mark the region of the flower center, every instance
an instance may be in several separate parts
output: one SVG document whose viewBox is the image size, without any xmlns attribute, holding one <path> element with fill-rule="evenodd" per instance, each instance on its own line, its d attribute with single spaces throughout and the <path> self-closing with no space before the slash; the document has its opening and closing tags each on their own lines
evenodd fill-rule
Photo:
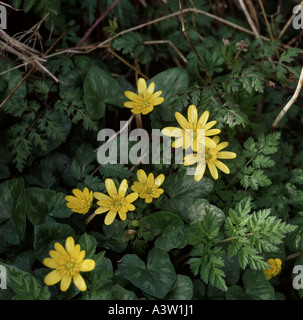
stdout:
<svg viewBox="0 0 303 320">
<path fill-rule="evenodd" d="M 153 192 L 152 188 L 148 188 L 146 191 L 146 194 L 150 195 L 150 194 L 154 193 Z"/>
<path fill-rule="evenodd" d="M 73 268 L 74 266 L 72 262 L 68 261 L 65 266 L 67 266 L 65 267 L 69 270 Z"/>
<path fill-rule="evenodd" d="M 116 207 L 120 207 L 122 205 L 120 200 L 116 200 L 115 202 L 114 200 L 114 206 Z"/>
</svg>

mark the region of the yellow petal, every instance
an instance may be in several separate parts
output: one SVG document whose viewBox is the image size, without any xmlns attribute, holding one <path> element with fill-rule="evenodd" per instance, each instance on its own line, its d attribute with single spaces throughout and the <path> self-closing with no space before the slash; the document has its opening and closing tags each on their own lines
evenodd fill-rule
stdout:
<svg viewBox="0 0 303 320">
<path fill-rule="evenodd" d="M 151 103 L 155 106 L 162 104 L 164 102 L 164 98 L 163 97 L 160 97 L 156 98 L 152 98 Z"/>
<path fill-rule="evenodd" d="M 124 179 L 121 183 L 119 187 L 119 192 L 118 190 L 119 197 L 120 197 L 124 198 L 128 187 L 128 184 L 126 179 Z"/>
<path fill-rule="evenodd" d="M 133 191 L 137 193 L 139 193 L 144 189 L 144 185 L 141 183 L 136 181 L 131 187 L 132 191 Z"/>
<path fill-rule="evenodd" d="M 107 214 L 105 218 L 104 222 L 106 225 L 110 225 L 114 220 L 116 216 L 117 212 L 118 211 L 112 210 L 110 210 Z"/>
<path fill-rule="evenodd" d="M 152 94 L 153 94 L 153 93 L 155 89 L 155 83 L 153 82 L 151 82 L 148 87 L 147 89 L 147 93 Z"/>
<path fill-rule="evenodd" d="M 229 174 L 230 172 L 229 168 L 222 162 L 218 160 L 214 160 L 216 161 L 214 162 L 217 168 L 219 169 L 226 174 Z"/>
<path fill-rule="evenodd" d="M 118 211 L 119 216 L 122 221 L 124 221 L 126 219 L 126 215 L 127 211 L 128 211 L 126 207 L 124 207 L 119 210 Z"/>
<path fill-rule="evenodd" d="M 117 196 L 117 190 L 113 180 L 111 179 L 106 179 L 105 181 L 105 185 L 108 193 L 110 196 L 111 197 L 115 196 L 116 194 Z"/>
<path fill-rule="evenodd" d="M 140 108 L 135 108 L 131 110 L 132 113 L 137 114 L 141 114 L 142 113 L 142 109 Z"/>
<path fill-rule="evenodd" d="M 54 250 L 51 250 L 49 253 L 49 254 L 51 257 L 52 258 L 59 264 L 63 262 L 64 256 L 58 252 Z"/>
<path fill-rule="evenodd" d="M 135 193 L 132 193 L 125 197 L 125 200 L 129 203 L 131 203 L 135 201 L 135 199 L 136 201 L 138 197 L 138 193 L 134 192 Z"/>
<path fill-rule="evenodd" d="M 159 198 L 164 192 L 164 190 L 160 188 L 158 189 L 154 192 L 152 196 L 155 198 Z"/>
<path fill-rule="evenodd" d="M 81 190 L 77 189 L 73 189 L 72 191 L 73 193 L 76 197 L 81 199 L 83 196 L 83 194 Z"/>
<path fill-rule="evenodd" d="M 147 178 L 147 176 L 144 170 L 140 169 L 137 172 L 137 177 L 140 183 L 145 184 L 146 184 Z"/>
<path fill-rule="evenodd" d="M 55 269 L 58 265 L 56 261 L 54 259 L 50 258 L 46 258 L 43 260 L 43 264 L 48 267 L 51 268 Z"/>
<path fill-rule="evenodd" d="M 125 96 L 129 99 L 135 102 L 139 101 L 138 100 L 138 95 L 133 92 L 129 91 L 125 91 Z"/>
<path fill-rule="evenodd" d="M 154 184 L 157 188 L 161 186 L 165 179 L 165 178 L 164 174 L 160 174 L 154 181 Z"/>
<path fill-rule="evenodd" d="M 215 180 L 218 179 L 218 173 L 217 169 L 215 165 L 212 161 L 207 161 L 207 164 L 210 172 L 212 176 Z"/>
<path fill-rule="evenodd" d="M 161 130 L 161 133 L 166 136 L 175 137 L 183 137 L 183 130 L 181 128 L 173 127 L 166 127 Z"/>
<path fill-rule="evenodd" d="M 60 288 L 62 292 L 63 290 L 63 292 L 67 290 L 69 288 L 71 281 L 72 277 L 70 276 L 65 276 L 64 278 L 63 276 L 60 284 Z"/>
<path fill-rule="evenodd" d="M 189 125 L 186 119 L 181 113 L 177 112 L 175 113 L 175 117 L 180 126 L 184 129 L 189 129 Z"/>
<path fill-rule="evenodd" d="M 46 275 L 44 279 L 44 283 L 49 286 L 53 285 L 57 283 L 62 279 L 60 273 L 56 270 L 54 270 L 52 271 Z"/>
<path fill-rule="evenodd" d="M 68 254 L 71 255 L 72 252 L 74 248 L 75 244 L 74 239 L 72 237 L 68 237 L 65 242 L 65 249 Z"/>
<path fill-rule="evenodd" d="M 89 192 L 88 188 L 85 187 L 83 191 L 83 193 L 85 197 L 85 198 L 89 198 Z"/>
<path fill-rule="evenodd" d="M 146 92 L 147 88 L 146 82 L 144 78 L 139 78 L 138 83 L 137 85 L 139 94 L 144 94 Z"/>
<path fill-rule="evenodd" d="M 198 116 L 197 109 L 195 105 L 190 105 L 188 109 L 188 121 L 192 127 L 196 126 L 198 118 Z"/>
<path fill-rule="evenodd" d="M 154 107 L 152 106 L 148 107 L 146 107 L 142 110 L 142 114 L 145 115 L 153 111 Z"/>
<path fill-rule="evenodd" d="M 206 163 L 205 161 L 203 162 L 198 164 L 198 165 L 195 172 L 194 180 L 196 181 L 200 181 L 204 175 L 206 167 Z"/>
<path fill-rule="evenodd" d="M 94 196 L 97 200 L 104 201 L 111 201 L 111 199 L 108 195 L 98 192 L 94 192 Z"/>
<path fill-rule="evenodd" d="M 162 91 L 159 91 L 155 92 L 152 96 L 152 98 L 158 98 L 162 93 Z M 163 99 L 164 101 L 164 98 Z"/>
<path fill-rule="evenodd" d="M 203 127 L 202 129 L 208 130 L 214 126 L 217 122 L 218 121 L 212 121 L 208 123 L 204 126 Z"/>
<path fill-rule="evenodd" d="M 101 214 L 106 212 L 110 210 L 110 208 L 108 207 L 100 207 L 95 210 L 95 214 Z"/>
<path fill-rule="evenodd" d="M 147 180 L 147 185 L 152 186 L 154 185 L 154 177 L 153 173 L 149 173 Z"/>
<path fill-rule="evenodd" d="M 148 194 L 145 198 L 145 202 L 147 203 L 151 203 L 153 200 L 153 198 L 149 195 Z"/>
<path fill-rule="evenodd" d="M 81 249 L 79 244 L 78 244 L 76 245 L 75 245 L 71 255 L 73 258 L 78 259 L 80 254 L 80 251 Z"/>
<path fill-rule="evenodd" d="M 203 126 L 205 126 L 205 124 L 206 124 L 209 117 L 209 112 L 207 111 L 205 111 L 200 117 L 198 121 L 197 127 L 199 128 Z"/>
<path fill-rule="evenodd" d="M 77 274 L 73 276 L 73 281 L 78 289 L 81 291 L 85 291 L 87 288 L 86 284 L 83 278 L 80 274 L 81 273 L 77 273 Z"/>
<path fill-rule="evenodd" d="M 177 139 L 172 143 L 172 147 L 174 148 L 178 148 L 183 147 L 185 148 L 185 143 L 186 139 L 184 142 L 183 137 L 182 137 Z"/>
<path fill-rule="evenodd" d="M 133 205 L 128 203 L 126 205 L 127 210 L 129 211 L 133 211 L 137 208 Z"/>
<path fill-rule="evenodd" d="M 219 152 L 217 154 L 217 158 L 220 159 L 231 159 L 236 158 L 236 153 L 232 152 L 224 151 Z"/>
<path fill-rule="evenodd" d="M 220 134 L 221 130 L 219 129 L 213 129 L 205 131 L 205 136 L 211 136 L 215 135 Z"/>
<path fill-rule="evenodd" d="M 135 108 L 137 105 L 137 103 L 130 101 L 128 101 L 124 103 L 124 107 L 129 108 Z"/>
<path fill-rule="evenodd" d="M 198 159 L 197 155 L 192 153 L 193 154 L 188 154 L 188 155 L 184 157 L 184 166 L 189 166 L 197 162 L 198 160 Z"/>
<path fill-rule="evenodd" d="M 214 140 L 208 137 L 205 137 L 205 146 L 209 148 L 213 149 L 217 147 L 216 143 L 213 141 Z"/>
<path fill-rule="evenodd" d="M 220 138 L 219 136 L 216 136 L 212 138 L 213 140 L 216 144 L 219 144 Z"/>
<path fill-rule="evenodd" d="M 228 142 L 221 142 L 220 145 L 219 143 L 215 149 L 217 152 L 220 151 L 228 146 Z"/>
<path fill-rule="evenodd" d="M 85 272 L 87 272 L 93 270 L 95 267 L 95 261 L 91 259 L 86 259 L 82 261 L 81 262 L 79 265 L 79 270 Z"/>
<path fill-rule="evenodd" d="M 65 199 L 66 201 L 71 202 L 77 201 L 79 200 L 75 197 L 73 196 L 69 196 L 69 195 L 65 197 Z"/>
<path fill-rule="evenodd" d="M 55 250 L 63 256 L 66 256 L 66 252 L 64 248 L 60 243 L 56 242 L 54 245 Z"/>
</svg>

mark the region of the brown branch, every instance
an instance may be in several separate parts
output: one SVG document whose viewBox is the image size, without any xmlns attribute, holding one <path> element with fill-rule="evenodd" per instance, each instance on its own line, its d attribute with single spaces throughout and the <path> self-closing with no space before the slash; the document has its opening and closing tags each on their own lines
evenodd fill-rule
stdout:
<svg viewBox="0 0 303 320">
<path fill-rule="evenodd" d="M 76 46 L 76 47 L 80 47 L 83 42 L 89 37 L 92 32 L 101 22 L 107 15 L 110 11 L 114 9 L 114 7 L 122 0 L 115 0 L 115 2 L 111 5 L 108 8 L 94 23 L 80 40 Z"/>
</svg>

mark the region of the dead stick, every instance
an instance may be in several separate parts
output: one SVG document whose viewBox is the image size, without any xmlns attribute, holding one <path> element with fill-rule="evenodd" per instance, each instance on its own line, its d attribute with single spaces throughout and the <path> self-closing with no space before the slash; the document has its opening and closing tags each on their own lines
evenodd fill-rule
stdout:
<svg viewBox="0 0 303 320">
<path fill-rule="evenodd" d="M 297 99 L 302 89 L 303 83 L 303 66 L 301 72 L 299 79 L 297 86 L 297 87 L 293 96 L 281 111 L 273 123 L 272 128 L 272 132 L 274 132 L 277 128 L 279 125 L 279 123 L 284 116 Z"/>
<path fill-rule="evenodd" d="M 182 30 L 188 40 L 196 55 L 206 74 L 211 83 L 218 95 L 222 104 L 223 105 L 224 105 L 224 101 L 219 92 L 217 88 L 207 70 L 201 58 L 198 53 L 189 36 L 187 33 L 185 26 L 183 12 L 181 0 L 179 0 L 180 16 L 181 18 Z"/>
<path fill-rule="evenodd" d="M 107 10 L 101 15 L 89 29 L 78 43 L 76 46 L 76 47 L 80 47 L 83 42 L 89 37 L 92 32 L 101 22 L 107 15 L 110 11 L 114 9 L 114 7 L 122 0 L 116 0 L 113 4 L 109 6 Z"/>
</svg>

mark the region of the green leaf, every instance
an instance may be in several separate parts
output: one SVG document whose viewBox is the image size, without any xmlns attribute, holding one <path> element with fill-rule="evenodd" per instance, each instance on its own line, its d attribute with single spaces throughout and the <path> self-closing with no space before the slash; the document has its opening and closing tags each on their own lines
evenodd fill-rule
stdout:
<svg viewBox="0 0 303 320">
<path fill-rule="evenodd" d="M 155 237 L 157 237 L 155 241 L 155 247 L 159 248 L 166 252 L 174 248 L 183 248 L 187 243 L 187 234 L 186 229 L 182 220 L 175 214 L 168 212 L 156 212 L 141 219 L 142 222 L 150 225 L 151 229 L 150 230 Z"/>
<path fill-rule="evenodd" d="M 274 300 L 276 299 L 275 295 L 275 291 L 273 287 L 270 283 L 265 277 L 262 271 L 257 271 L 249 269 L 244 272 L 244 274 L 242 278 L 246 294 L 249 295 L 250 299 L 257 300 Z"/>
<path fill-rule="evenodd" d="M 85 258 L 88 259 L 93 259 L 95 255 L 95 253 L 97 246 L 97 241 L 94 236 L 85 233 L 81 235 L 79 239 L 79 243 L 81 248 L 81 250 L 85 250 L 86 253 Z"/>
<path fill-rule="evenodd" d="M 101 299 L 104 300 L 136 300 L 138 299 L 135 293 L 124 288 L 121 285 L 117 284 L 113 286 L 113 287 L 111 290 L 102 295 Z"/>
<path fill-rule="evenodd" d="M 177 274 L 177 278 L 170 291 L 165 297 L 164 300 L 191 300 L 193 296 L 193 284 L 191 280 L 188 276 Z"/>
<path fill-rule="evenodd" d="M 7 270 L 8 281 L 7 284 L 8 288 L 12 289 L 15 294 L 16 294 L 15 299 L 22 300 L 50 300 L 50 293 L 48 287 L 43 284 L 34 277 L 29 273 L 20 270 L 15 267 L 8 265 L 4 264 Z"/>
<path fill-rule="evenodd" d="M 172 106 L 177 100 L 180 95 L 188 90 L 189 84 L 189 79 L 188 74 L 185 69 L 181 68 L 171 68 L 158 74 L 148 81 L 148 83 L 155 82 L 156 87 L 154 91 L 162 91 L 161 97 L 164 97 L 164 101 L 161 105 L 157 106 L 151 115 L 152 122 L 158 113 L 164 121 L 176 121 L 174 116 L 175 110 Z"/>
<path fill-rule="evenodd" d="M 84 80 L 83 86 L 84 92 L 84 100 L 86 107 L 86 109 L 91 119 L 98 120 L 102 118 L 105 114 L 106 102 L 122 108 L 124 102 L 126 101 L 124 97 L 124 93 L 118 82 L 108 73 L 102 69 L 98 67 L 92 67 L 88 72 Z"/>
<path fill-rule="evenodd" d="M 155 297 L 161 299 L 169 292 L 176 279 L 176 274 L 173 266 L 170 260 L 169 255 L 160 249 L 154 248 L 149 251 L 146 265 L 137 255 L 131 254 L 127 254 L 122 257 L 121 262 L 118 266 L 118 269 L 123 277 L 130 281 L 133 285 L 140 289 L 147 294 Z"/>
<path fill-rule="evenodd" d="M 26 189 L 27 215 L 32 224 L 36 225 L 45 223 L 47 215 L 58 218 L 66 218 L 70 217 L 73 212 L 66 205 L 65 194 L 61 193 L 55 192 L 57 191 L 33 187 Z"/>
<path fill-rule="evenodd" d="M 34 244 L 33 242 L 35 252 L 38 259 L 43 263 L 43 259 L 49 256 L 49 251 L 54 249 L 54 243 L 57 242 L 61 243 L 64 247 L 66 238 L 75 234 L 75 232 L 70 225 L 57 223 L 53 221 L 35 226 L 34 231 Z"/>
<path fill-rule="evenodd" d="M 203 177 L 199 182 L 195 181 L 191 175 L 187 175 L 187 171 L 181 171 L 167 176 L 163 184 L 163 188 L 166 194 L 168 194 L 170 198 L 179 199 L 197 198 L 206 197 L 212 190 L 214 185 L 213 181 L 205 177 Z"/>
<path fill-rule="evenodd" d="M 0 185 L 0 224 L 5 222 L 4 230 L 7 241 L 11 243 L 16 245 L 20 243 L 23 238 L 25 233 L 26 223 L 26 202 L 24 186 L 24 180 L 21 178 L 17 178 L 6 181 Z"/>
</svg>

